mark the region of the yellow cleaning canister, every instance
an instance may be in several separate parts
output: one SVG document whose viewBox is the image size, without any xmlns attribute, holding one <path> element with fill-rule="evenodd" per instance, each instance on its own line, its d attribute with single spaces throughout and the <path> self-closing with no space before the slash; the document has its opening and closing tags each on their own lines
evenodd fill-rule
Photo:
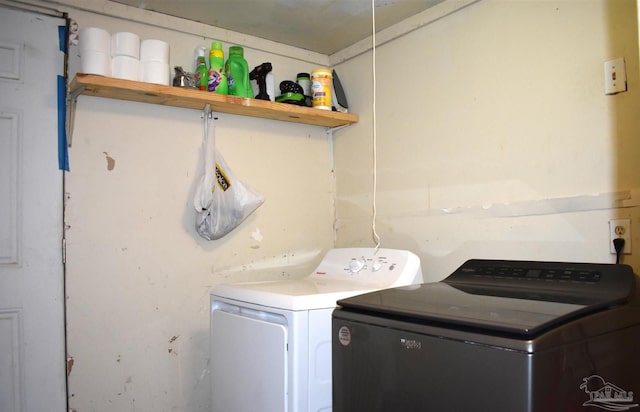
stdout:
<svg viewBox="0 0 640 412">
<path fill-rule="evenodd" d="M 332 110 L 332 104 L 331 100 L 332 96 L 332 72 L 330 69 L 322 68 L 311 71 L 311 82 L 312 104 L 313 108 L 328 110 Z"/>
</svg>

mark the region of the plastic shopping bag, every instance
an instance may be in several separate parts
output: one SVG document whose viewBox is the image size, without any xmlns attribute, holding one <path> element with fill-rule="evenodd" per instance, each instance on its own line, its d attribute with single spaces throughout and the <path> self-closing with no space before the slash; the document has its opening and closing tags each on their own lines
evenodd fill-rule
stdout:
<svg viewBox="0 0 640 412">
<path fill-rule="evenodd" d="M 195 227 L 200 236 L 208 240 L 214 240 L 219 239 L 229 233 L 239 225 L 265 201 L 263 197 L 236 177 L 228 166 L 215 145 L 215 131 L 210 116 L 203 116 L 203 138 L 204 170 L 194 196 L 194 206 L 196 210 L 196 216 Z"/>
</svg>

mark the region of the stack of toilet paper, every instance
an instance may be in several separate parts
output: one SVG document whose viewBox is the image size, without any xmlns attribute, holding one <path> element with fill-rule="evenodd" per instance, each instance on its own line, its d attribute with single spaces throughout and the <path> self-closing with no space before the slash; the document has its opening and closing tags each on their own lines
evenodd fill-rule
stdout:
<svg viewBox="0 0 640 412">
<path fill-rule="evenodd" d="M 170 84 L 169 51 L 169 44 L 160 40 L 146 39 L 141 42 L 140 50 L 141 70 L 141 80 L 147 82 L 168 85 Z"/>
<path fill-rule="evenodd" d="M 79 45 L 81 60 L 81 70 L 83 73 L 96 74 L 106 76 L 111 76 L 111 35 L 105 30 L 98 28 L 88 27 L 90 28 L 81 28 L 79 33 L 80 39 Z"/>
<path fill-rule="evenodd" d="M 112 77 L 123 79 L 138 81 L 140 78 L 140 40 L 138 35 L 128 32 L 118 32 L 111 35 L 111 63 Z"/>
<path fill-rule="evenodd" d="M 130 80 L 170 85 L 169 44 L 161 40 L 147 39 L 141 41 L 138 35 L 128 32 L 117 32 L 112 35 L 104 29 L 89 27 L 80 29 L 80 41 L 81 73 L 94 74 Z"/>
</svg>

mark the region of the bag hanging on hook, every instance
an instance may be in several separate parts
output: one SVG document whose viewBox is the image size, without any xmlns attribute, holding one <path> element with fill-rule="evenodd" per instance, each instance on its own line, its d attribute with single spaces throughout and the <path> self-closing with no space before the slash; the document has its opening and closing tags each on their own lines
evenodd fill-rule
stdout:
<svg viewBox="0 0 640 412">
<path fill-rule="evenodd" d="M 217 240 L 229 233 L 239 225 L 264 202 L 264 197 L 248 186 L 235 176 L 215 146 L 215 132 L 211 117 L 206 113 L 203 117 L 203 160 L 204 170 L 195 191 L 194 204 L 196 211 L 195 227 L 199 235 L 208 240 Z"/>
</svg>

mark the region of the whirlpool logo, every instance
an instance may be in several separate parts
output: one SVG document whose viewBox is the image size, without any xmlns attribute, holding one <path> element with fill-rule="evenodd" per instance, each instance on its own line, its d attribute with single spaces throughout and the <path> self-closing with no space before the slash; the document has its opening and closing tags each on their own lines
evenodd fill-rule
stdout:
<svg viewBox="0 0 640 412">
<path fill-rule="evenodd" d="M 638 406 L 638 403 L 633 403 L 633 392 L 624 390 L 613 384 L 604 380 L 600 375 L 592 375 L 583 379 L 583 383 L 579 387 L 589 395 L 589 400 L 583 403 L 583 406 L 592 406 L 611 411 L 625 411 Z"/>
<path fill-rule="evenodd" d="M 419 350 L 422 348 L 422 344 L 419 340 L 411 339 L 401 338 L 400 341 L 401 346 L 408 350 Z"/>
</svg>

